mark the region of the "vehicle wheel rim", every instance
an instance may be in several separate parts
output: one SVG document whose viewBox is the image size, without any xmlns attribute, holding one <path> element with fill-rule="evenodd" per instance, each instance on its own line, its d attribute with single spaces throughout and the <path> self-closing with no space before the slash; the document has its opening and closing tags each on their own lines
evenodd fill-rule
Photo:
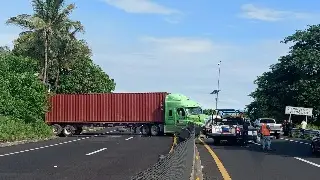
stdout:
<svg viewBox="0 0 320 180">
<path fill-rule="evenodd" d="M 146 135 L 147 133 L 147 129 L 144 125 L 142 128 L 142 134 Z"/>
<path fill-rule="evenodd" d="M 151 129 L 151 133 L 154 135 L 158 133 L 158 128 L 156 126 L 152 126 Z"/>
<path fill-rule="evenodd" d="M 66 128 L 65 127 L 64 132 L 66 135 L 70 135 L 71 133 L 71 129 L 70 128 Z"/>
<path fill-rule="evenodd" d="M 52 130 L 54 134 L 57 134 L 58 132 L 58 128 L 57 127 L 53 127 Z"/>
</svg>

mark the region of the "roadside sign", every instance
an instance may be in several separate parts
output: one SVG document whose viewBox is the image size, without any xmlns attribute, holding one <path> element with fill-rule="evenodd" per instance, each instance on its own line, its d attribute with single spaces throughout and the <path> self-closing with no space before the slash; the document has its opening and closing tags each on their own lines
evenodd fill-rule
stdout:
<svg viewBox="0 0 320 180">
<path fill-rule="evenodd" d="M 295 115 L 299 115 L 312 116 L 312 114 L 313 108 L 296 107 L 291 106 L 286 106 L 285 113 L 286 114 L 290 114 L 290 115 L 294 114 Z"/>
</svg>

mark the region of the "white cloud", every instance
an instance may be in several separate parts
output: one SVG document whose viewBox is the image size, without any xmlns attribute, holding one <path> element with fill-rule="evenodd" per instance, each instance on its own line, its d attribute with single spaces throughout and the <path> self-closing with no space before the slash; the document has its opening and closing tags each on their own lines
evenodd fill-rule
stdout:
<svg viewBox="0 0 320 180">
<path fill-rule="evenodd" d="M 152 0 L 105 0 L 106 3 L 113 6 L 123 10 L 127 12 L 128 13 L 132 13 L 151 14 L 156 14 L 169 15 L 177 13 L 181 13 L 178 10 L 172 9 L 161 5 L 151 1 Z"/>
<path fill-rule="evenodd" d="M 215 107 L 214 96 L 209 94 L 217 85 L 217 64 L 221 59 L 221 76 L 220 87 L 221 89 L 219 107 L 228 108 L 242 108 L 252 100 L 247 95 L 256 87 L 252 84 L 256 77 L 268 69 L 269 65 L 276 62 L 279 57 L 288 51 L 287 46 L 279 43 L 279 40 L 265 40 L 258 42 L 250 42 L 250 44 L 233 44 L 226 42 L 214 42 L 209 39 L 184 37 L 167 37 L 163 38 L 155 37 L 143 37 L 142 41 L 135 43 L 135 47 L 126 47 L 114 45 L 106 45 L 98 44 L 104 48 L 98 51 L 99 47 L 95 47 L 93 42 L 94 59 L 111 77 L 115 78 L 117 84 L 116 91 L 124 92 L 141 92 L 164 91 L 176 93 L 182 93 L 199 102 L 205 107 Z"/>
<path fill-rule="evenodd" d="M 279 10 L 263 7 L 259 7 L 252 4 L 245 4 L 241 6 L 242 13 L 240 15 L 241 17 L 249 19 L 253 19 L 257 20 L 266 21 L 272 22 L 279 21 L 286 19 L 304 19 L 312 17 L 312 15 L 311 14 L 298 12 L 288 11 Z"/>
<path fill-rule="evenodd" d="M 181 11 L 167 7 L 161 5 L 154 2 L 150 0 L 103 0 L 108 4 L 124 11 L 128 13 L 145 14 L 156 14 L 165 15 L 165 21 L 166 21 L 173 24 L 178 23 L 180 22 L 183 16 L 183 14 Z"/>
<path fill-rule="evenodd" d="M 179 37 L 163 38 L 149 37 L 145 37 L 141 39 L 143 40 L 141 41 L 148 43 L 148 46 L 151 46 L 155 48 L 155 49 L 163 52 L 179 54 L 177 53 L 210 53 L 221 49 L 224 46 L 212 44 L 214 43 L 208 39 L 202 38 L 191 38 Z"/>
</svg>

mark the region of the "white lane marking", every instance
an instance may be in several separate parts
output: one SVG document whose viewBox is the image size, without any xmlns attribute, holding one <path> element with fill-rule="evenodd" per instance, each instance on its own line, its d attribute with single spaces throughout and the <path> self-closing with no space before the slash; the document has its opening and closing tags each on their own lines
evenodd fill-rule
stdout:
<svg viewBox="0 0 320 180">
<path fill-rule="evenodd" d="M 124 140 L 127 140 L 125 141 L 132 139 L 134 137 L 130 137 Z"/>
<path fill-rule="evenodd" d="M 97 150 L 87 154 L 85 155 L 89 156 L 93 154 L 95 154 L 102 151 L 106 150 L 108 148 L 104 148 Z"/>
<path fill-rule="evenodd" d="M 77 139 L 73 140 L 65 141 L 67 142 L 62 142 L 54 144 L 44 146 L 28 149 L 15 152 L 13 152 L 5 154 L 0 154 L 0 157 L 8 156 L 16 154 L 28 152 L 42 149 L 50 147 L 52 147 L 56 146 L 70 143 L 83 140 L 88 139 L 93 137 L 97 137 L 97 135 L 93 135 L 95 136 L 90 136 Z M 104 133 L 107 134 L 111 132 L 113 132 L 113 130 L 109 132 Z"/>
<path fill-rule="evenodd" d="M 293 157 L 296 159 L 309 164 L 320 168 L 320 165 L 312 162 L 298 157 Z"/>
<path fill-rule="evenodd" d="M 309 143 L 303 142 L 301 141 L 289 139 L 281 138 L 280 139 L 292 142 L 303 144 L 308 145 L 312 145 Z"/>
</svg>

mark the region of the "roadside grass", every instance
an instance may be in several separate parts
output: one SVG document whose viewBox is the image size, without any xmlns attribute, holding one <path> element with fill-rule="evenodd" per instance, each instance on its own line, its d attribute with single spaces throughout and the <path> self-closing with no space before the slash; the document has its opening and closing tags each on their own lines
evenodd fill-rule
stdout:
<svg viewBox="0 0 320 180">
<path fill-rule="evenodd" d="M 27 123 L 22 120 L 18 119 L 1 116 L 0 117 L 0 142 L 10 142 L 24 140 L 39 140 L 48 138 L 53 136 L 53 134 L 51 128 L 42 121 L 38 121 L 30 123 Z"/>
</svg>

